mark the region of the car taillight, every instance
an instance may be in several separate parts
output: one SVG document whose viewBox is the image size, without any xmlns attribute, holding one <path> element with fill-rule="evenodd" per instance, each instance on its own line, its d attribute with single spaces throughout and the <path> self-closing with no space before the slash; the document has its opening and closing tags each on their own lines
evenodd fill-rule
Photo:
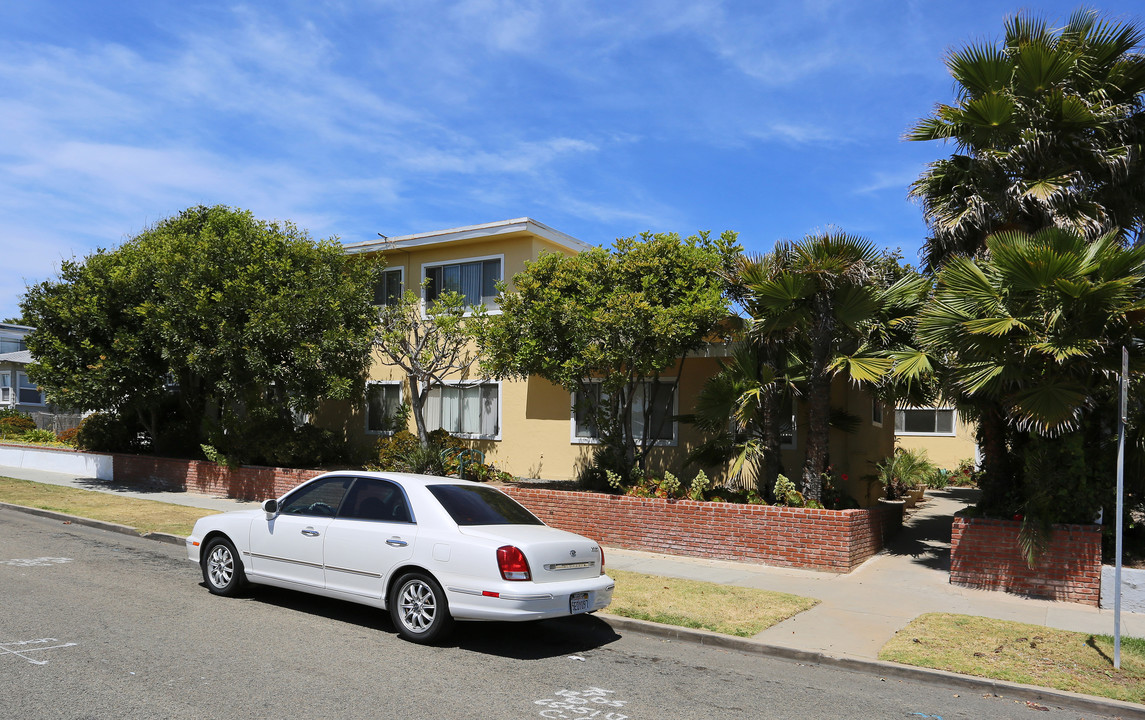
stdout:
<svg viewBox="0 0 1145 720">
<path fill-rule="evenodd" d="M 599 547 L 600 555 L 600 575 L 605 575 L 605 557 L 603 547 Z"/>
<path fill-rule="evenodd" d="M 498 566 L 503 579 L 510 581 L 526 581 L 531 580 L 531 574 L 528 562 L 521 550 L 514 546 L 503 546 L 497 549 Z"/>
</svg>

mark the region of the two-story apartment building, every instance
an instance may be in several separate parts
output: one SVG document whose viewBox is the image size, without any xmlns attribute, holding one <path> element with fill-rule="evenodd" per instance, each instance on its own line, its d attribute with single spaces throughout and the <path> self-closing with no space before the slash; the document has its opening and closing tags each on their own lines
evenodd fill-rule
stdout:
<svg viewBox="0 0 1145 720">
<path fill-rule="evenodd" d="M 539 377 L 511 381 L 473 376 L 452 378 L 430 392 L 424 413 L 428 429 L 442 428 L 467 440 L 491 462 L 514 475 L 558 480 L 575 478 L 581 468 L 590 463 L 595 443 L 594 428 L 575 412 L 576 402 L 568 391 Z M 407 288 L 421 289 L 422 303 L 431 302 L 438 288 L 453 288 L 496 313 L 496 282 L 505 281 L 512 292 L 512 277 L 543 252 L 576 254 L 591 246 L 530 218 L 510 220 L 345 245 L 347 254 L 382 254 L 388 266 L 375 298 L 380 305 L 398 296 Z M 832 404 L 863 420 L 855 433 L 832 432 L 831 450 L 836 472 L 849 475 L 848 492 L 866 505 L 880 492 L 861 478 L 874 472 L 874 464 L 893 450 L 893 423 L 882 421 L 883 406 L 841 380 L 834 389 Z M 659 469 L 670 469 L 688 480 L 697 468 L 683 469 L 684 459 L 704 439 L 698 429 L 675 418 L 690 412 L 705 381 L 717 372 L 729 348 L 718 342 L 689 357 L 675 372 L 681 373 L 678 393 L 669 406 L 654 409 L 653 422 L 661 429 L 650 462 Z M 366 395 L 357 402 L 331 403 L 318 415 L 320 424 L 342 427 L 350 438 L 369 443 L 391 431 L 388 420 L 409 396 L 402 372 L 376 358 L 370 369 Z M 801 411 L 797 408 L 795 422 L 784 452 L 784 462 L 790 476 L 798 475 L 802 462 Z M 655 422 L 658 415 L 667 416 L 664 423 Z"/>
</svg>

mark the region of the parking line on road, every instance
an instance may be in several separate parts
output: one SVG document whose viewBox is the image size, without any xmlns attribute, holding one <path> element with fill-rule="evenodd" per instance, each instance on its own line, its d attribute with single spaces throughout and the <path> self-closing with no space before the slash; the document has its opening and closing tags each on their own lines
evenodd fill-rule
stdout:
<svg viewBox="0 0 1145 720">
<path fill-rule="evenodd" d="M 0 565 L 6 565 L 20 567 L 37 567 L 48 566 L 72 562 L 72 558 L 46 557 L 26 559 L 13 559 L 0 561 Z"/>
<path fill-rule="evenodd" d="M 27 656 L 26 653 L 77 646 L 77 643 L 71 642 L 56 645 L 37 647 L 32 646 L 47 643 L 58 643 L 59 639 L 53 638 L 41 638 L 43 639 L 4 642 L 0 642 L 0 655 L 13 655 L 21 658 L 34 665 L 47 665 L 49 660 L 37 660 Z M 12 649 L 16 647 L 20 649 Z"/>
</svg>

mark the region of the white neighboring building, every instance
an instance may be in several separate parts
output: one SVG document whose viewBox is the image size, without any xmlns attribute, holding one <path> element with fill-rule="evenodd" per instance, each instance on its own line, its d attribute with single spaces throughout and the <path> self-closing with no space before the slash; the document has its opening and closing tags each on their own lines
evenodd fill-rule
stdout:
<svg viewBox="0 0 1145 720">
<path fill-rule="evenodd" d="M 25 338 L 34 328 L 7 323 L 0 323 L 0 408 L 15 408 L 21 411 L 30 413 L 45 410 L 44 394 L 30 380 L 24 370 L 32 360 L 30 352 L 26 349 Z"/>
<path fill-rule="evenodd" d="M 47 403 L 43 393 L 27 375 L 26 366 L 32 362 L 32 354 L 26 349 L 25 338 L 34 328 L 8 323 L 0 323 L 0 409 L 14 409 L 31 415 L 38 427 L 52 430 L 57 433 L 77 425 L 82 417 L 80 414 L 63 412 Z"/>
</svg>

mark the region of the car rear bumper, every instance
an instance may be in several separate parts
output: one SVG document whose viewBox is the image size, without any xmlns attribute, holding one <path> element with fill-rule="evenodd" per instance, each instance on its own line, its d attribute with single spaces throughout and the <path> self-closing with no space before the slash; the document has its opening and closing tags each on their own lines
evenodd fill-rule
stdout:
<svg viewBox="0 0 1145 720">
<path fill-rule="evenodd" d="M 603 609 L 610 604 L 615 584 L 610 577 L 604 575 L 594 579 L 573 580 L 557 583 L 497 583 L 494 587 L 480 589 L 449 584 L 445 586 L 451 616 L 459 620 L 484 620 L 517 621 L 537 620 L 579 614 L 572 611 L 569 598 L 576 593 L 588 593 L 588 603 L 584 612 L 591 612 Z"/>
</svg>

